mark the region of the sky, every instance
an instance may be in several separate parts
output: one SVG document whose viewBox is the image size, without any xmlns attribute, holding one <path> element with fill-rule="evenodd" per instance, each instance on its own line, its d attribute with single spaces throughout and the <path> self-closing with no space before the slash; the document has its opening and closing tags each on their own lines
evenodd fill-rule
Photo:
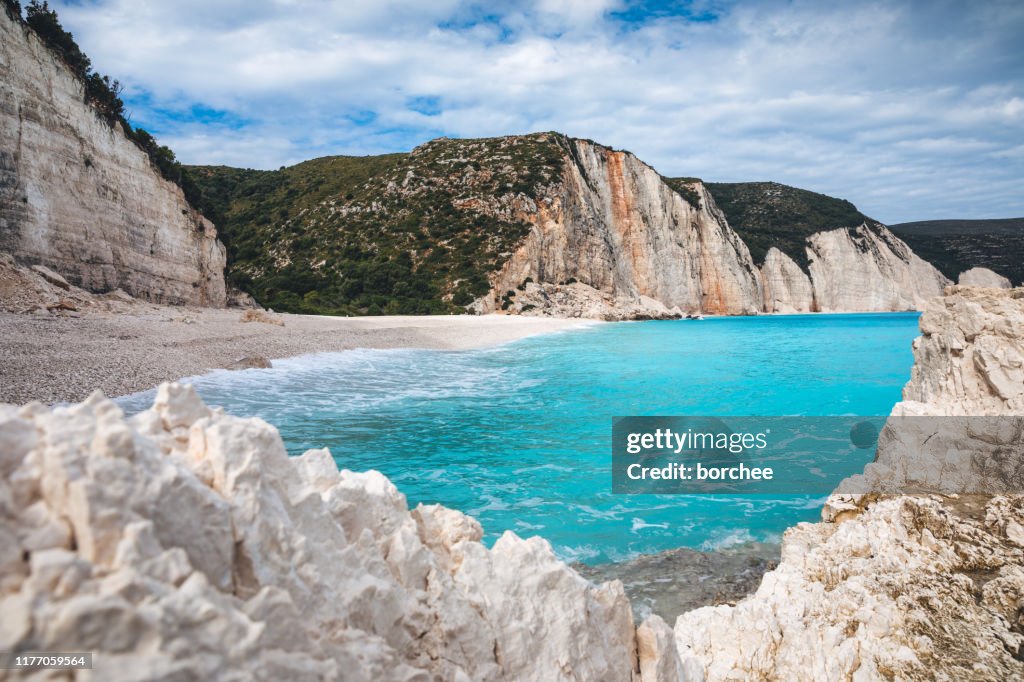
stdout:
<svg viewBox="0 0 1024 682">
<path fill-rule="evenodd" d="M 724 182 L 771 180 L 849 199 L 865 214 L 890 224 L 916 219 L 1024 217 L 1024 3 L 1017 0 L 986 2 L 859 2 L 547 0 L 480 2 L 457 0 L 75 0 L 50 2 L 98 70 L 121 80 L 132 123 L 152 131 L 186 163 L 272 168 L 331 154 L 363 155 L 408 150 L 434 137 L 481 137 L 555 130 L 631 151 L 666 176 L 694 176 Z"/>
</svg>

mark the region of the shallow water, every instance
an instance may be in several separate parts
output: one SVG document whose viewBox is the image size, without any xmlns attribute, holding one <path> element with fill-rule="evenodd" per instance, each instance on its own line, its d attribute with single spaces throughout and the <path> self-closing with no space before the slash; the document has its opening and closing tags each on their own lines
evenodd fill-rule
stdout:
<svg viewBox="0 0 1024 682">
<path fill-rule="evenodd" d="M 610 324 L 526 339 L 491 349 L 466 351 L 360 350 L 275 361 L 273 370 L 220 371 L 191 380 L 205 400 L 240 416 L 260 416 L 278 427 L 292 455 L 313 447 L 329 447 L 341 467 L 356 470 L 377 469 L 389 476 L 414 504 L 439 502 L 478 517 L 490 542 L 506 530 L 547 537 L 562 558 L 590 563 L 622 560 L 679 547 L 713 549 L 750 541 L 777 542 L 783 530 L 796 522 L 816 519 L 823 497 L 615 495 L 610 492 L 610 431 L 612 415 L 886 415 L 897 400 L 912 366 L 911 340 L 917 335 L 917 314 L 861 314 L 754 317 Z M 152 391 L 120 400 L 130 412 L 150 405 Z"/>
</svg>

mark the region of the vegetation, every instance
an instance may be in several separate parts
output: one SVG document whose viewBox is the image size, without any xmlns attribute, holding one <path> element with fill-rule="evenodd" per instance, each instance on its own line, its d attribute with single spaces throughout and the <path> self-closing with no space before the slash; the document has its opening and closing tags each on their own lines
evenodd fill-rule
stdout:
<svg viewBox="0 0 1024 682">
<path fill-rule="evenodd" d="M 558 181 L 568 145 L 562 135 L 546 134 L 476 140 L 435 139 L 410 153 L 367 157 L 326 157 L 270 172 L 219 167 L 191 167 L 187 169 L 203 193 L 229 250 L 229 281 L 252 294 L 265 306 L 284 311 L 324 314 L 415 314 L 457 312 L 490 289 L 488 274 L 499 268 L 531 228 L 521 217 L 521 206 L 543 194 L 544 188 Z"/>
<path fill-rule="evenodd" d="M 694 186 L 697 183 L 702 183 L 701 179 L 693 177 L 667 178 L 662 177 L 663 181 L 690 204 L 693 207 L 699 209 L 701 205 L 700 195 Z"/>
<path fill-rule="evenodd" d="M 179 185 L 189 202 L 201 210 L 207 208 L 200 192 L 170 148 L 158 144 L 151 134 L 141 128 L 133 128 L 125 112 L 125 105 L 120 96 L 124 88 L 117 80 L 93 71 L 91 61 L 81 50 L 71 33 L 63 28 L 55 11 L 51 9 L 46 1 L 31 0 L 25 8 L 24 18 L 19 0 L 3 0 L 6 13 L 11 19 L 21 22 L 35 33 L 40 39 L 83 83 L 84 99 L 111 128 L 120 124 L 126 136 L 145 152 L 163 177 Z"/>
<path fill-rule="evenodd" d="M 730 225 L 746 243 L 756 264 L 763 264 L 767 251 L 773 246 L 788 255 L 806 271 L 808 265 L 805 246 L 806 239 L 815 232 L 846 227 L 855 227 L 866 221 L 873 222 L 848 201 L 772 182 L 754 182 L 750 183 L 705 183 Z"/>
<path fill-rule="evenodd" d="M 892 231 L 902 239 L 921 257 L 935 265 L 944 274 L 955 282 L 960 273 L 973 267 L 986 267 L 1008 278 L 1016 285 L 1024 284 L 1024 218 L 997 220 L 939 220 L 905 223 L 891 226 Z"/>
</svg>

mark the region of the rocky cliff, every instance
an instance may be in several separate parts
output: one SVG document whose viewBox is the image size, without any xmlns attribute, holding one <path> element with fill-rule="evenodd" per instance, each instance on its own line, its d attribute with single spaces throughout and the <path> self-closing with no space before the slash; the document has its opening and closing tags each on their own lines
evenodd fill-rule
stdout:
<svg viewBox="0 0 1024 682">
<path fill-rule="evenodd" d="M 277 171 L 248 171 L 219 167 L 192 168 L 192 174 L 226 216 L 223 224 L 232 246 L 232 272 L 265 305 L 294 312 L 341 314 L 451 312 L 472 311 L 614 319 L 675 316 L 688 313 L 740 315 L 764 312 L 881 311 L 919 309 L 927 297 L 940 294 L 947 280 L 883 226 L 859 213 L 850 203 L 770 183 L 739 186 L 707 185 L 693 178 L 666 178 L 628 152 L 553 132 L 497 138 L 429 141 L 408 154 L 317 159 Z M 742 230 L 736 230 L 716 204 L 715 191 L 723 191 Z"/>
<path fill-rule="evenodd" d="M 492 279 L 494 293 L 480 303 L 479 309 L 489 312 L 502 307 L 504 295 L 514 300 L 505 308 L 517 312 L 534 310 L 569 316 L 636 317 L 648 308 L 653 315 L 667 314 L 669 310 L 726 314 L 750 314 L 759 311 L 762 294 L 757 272 L 746 246 L 730 228 L 701 183 L 694 183 L 689 198 L 669 187 L 658 173 L 631 154 L 582 140 L 566 139 L 566 158 L 560 180 L 546 188 L 536 202 L 536 210 L 523 215 L 533 226 L 527 238 Z M 559 294 L 567 300 L 558 303 Z"/>
<path fill-rule="evenodd" d="M 84 100 L 83 82 L 25 26 L 0 11 L 0 248 L 24 263 L 47 265 L 73 284 L 92 291 L 121 290 L 154 302 L 223 306 L 226 300 L 224 277 L 225 253 L 213 225 L 191 207 L 178 186 L 162 178 L 143 151 L 125 137 L 119 124 L 109 125 Z"/>
<path fill-rule="evenodd" d="M 567 151 L 561 180 L 544 188 L 532 209 L 521 214 L 533 229 L 494 277 L 490 294 L 476 303 L 475 310 L 606 318 L 668 317 L 683 313 L 738 314 L 919 310 L 927 299 L 940 294 L 949 281 L 882 225 L 869 220 L 856 227 L 815 232 L 802 242 L 803 252 L 788 254 L 771 246 L 760 268 L 756 266 L 744 241 L 730 226 L 704 184 L 698 180 L 669 182 L 633 155 L 582 140 L 566 139 Z"/>
</svg>

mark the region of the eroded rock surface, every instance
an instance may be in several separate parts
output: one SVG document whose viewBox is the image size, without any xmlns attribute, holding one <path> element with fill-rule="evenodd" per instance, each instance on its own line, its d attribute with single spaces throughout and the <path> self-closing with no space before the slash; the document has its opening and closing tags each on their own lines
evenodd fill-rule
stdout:
<svg viewBox="0 0 1024 682">
<path fill-rule="evenodd" d="M 521 208 L 522 218 L 535 227 L 494 278 L 493 294 L 476 305 L 481 313 L 496 310 L 618 319 L 625 317 L 672 317 L 678 310 L 684 313 L 749 314 L 760 311 L 762 295 L 757 270 L 744 243 L 728 225 L 701 182 L 694 182 L 689 200 L 668 186 L 655 170 L 632 155 L 584 140 L 565 138 L 568 148 L 561 181 L 553 184 L 539 200 Z M 522 296 L 512 295 L 531 281 L 543 286 Z"/>
<path fill-rule="evenodd" d="M 522 680 L 630 680 L 636 664 L 634 627 L 629 604 L 618 581 L 595 587 L 555 558 L 547 541 L 507 533 L 489 550 L 482 545 L 480 524 L 461 513 L 438 506 L 407 508 L 405 499 L 381 473 L 339 471 L 326 449 L 289 459 L 276 429 L 259 420 L 231 417 L 207 408 L 189 388 L 164 384 L 152 409 L 126 420 L 116 405 L 98 395 L 79 405 L 59 408 L 0 406 L 0 650 L 95 651 L 93 680 L 169 679 Z"/>
<path fill-rule="evenodd" d="M 920 310 L 927 298 L 940 294 L 949 281 L 880 223 L 815 233 L 805 245 L 806 271 L 789 255 L 772 247 L 761 267 L 756 266 L 745 243 L 729 225 L 702 181 L 694 180 L 678 190 L 671 188 L 655 170 L 631 154 L 584 140 L 567 138 L 562 178 L 548 186 L 537 199 L 524 200 L 516 207 L 515 216 L 534 227 L 492 280 L 492 291 L 472 306 L 474 311 L 614 319 L 669 318 L 696 313 L 733 314 Z"/>
<path fill-rule="evenodd" d="M 121 289 L 136 297 L 160 303 L 223 306 L 227 300 L 224 279 L 225 251 L 212 224 L 190 206 L 179 187 L 163 178 L 146 154 L 124 135 L 118 123 L 111 127 L 84 100 L 83 83 L 27 28 L 0 11 L 0 251 L 11 253 L 22 263 L 41 265 L 69 283 L 95 293 Z"/>
<path fill-rule="evenodd" d="M 960 273 L 958 280 L 958 285 L 991 288 L 1006 289 L 1013 288 L 1009 279 L 987 268 L 981 267 L 975 267 Z"/>
</svg>

